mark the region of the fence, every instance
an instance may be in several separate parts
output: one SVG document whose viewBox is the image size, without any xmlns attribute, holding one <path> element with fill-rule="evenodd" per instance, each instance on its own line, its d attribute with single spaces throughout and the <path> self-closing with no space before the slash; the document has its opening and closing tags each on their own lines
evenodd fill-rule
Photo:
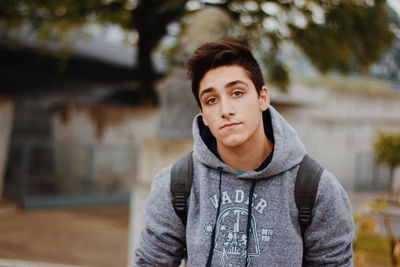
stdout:
<svg viewBox="0 0 400 267">
<path fill-rule="evenodd" d="M 132 144 L 76 144 L 28 141 L 14 143 L 11 147 L 7 177 L 10 182 L 8 186 L 10 192 L 19 199 L 20 205 L 24 208 L 35 208 L 69 206 L 74 205 L 98 204 L 128 202 L 131 185 L 136 169 L 137 148 Z"/>
<path fill-rule="evenodd" d="M 373 152 L 359 152 L 356 157 L 356 168 L 354 189 L 361 191 L 381 191 L 389 189 L 390 173 L 389 168 L 381 164 L 377 164 L 375 161 L 375 156 Z"/>
</svg>

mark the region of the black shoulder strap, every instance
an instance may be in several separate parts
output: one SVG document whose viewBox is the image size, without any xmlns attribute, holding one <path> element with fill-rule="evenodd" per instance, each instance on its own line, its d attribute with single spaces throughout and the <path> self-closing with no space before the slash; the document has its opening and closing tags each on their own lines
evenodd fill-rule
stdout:
<svg viewBox="0 0 400 267">
<path fill-rule="evenodd" d="M 306 228 L 310 225 L 312 218 L 312 211 L 315 204 L 315 200 L 317 194 L 320 177 L 324 169 L 319 163 L 306 154 L 303 159 L 300 165 L 296 180 L 295 187 L 295 197 L 296 205 L 298 209 L 299 213 L 299 221 L 302 235 L 303 239 Z"/>
<path fill-rule="evenodd" d="M 170 191 L 171 191 L 173 207 L 176 213 L 181 219 L 184 225 L 186 225 L 187 217 L 187 205 L 186 200 L 190 193 L 192 183 L 193 165 L 192 152 L 190 152 L 177 161 L 172 167 L 171 172 Z"/>
</svg>

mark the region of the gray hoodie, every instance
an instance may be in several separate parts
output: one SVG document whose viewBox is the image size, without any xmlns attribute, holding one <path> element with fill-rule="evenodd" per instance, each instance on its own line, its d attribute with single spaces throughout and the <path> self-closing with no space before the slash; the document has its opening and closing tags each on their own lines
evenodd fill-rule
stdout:
<svg viewBox="0 0 400 267">
<path fill-rule="evenodd" d="M 188 202 L 189 208 L 186 229 L 179 217 L 175 213 L 171 203 L 170 182 L 171 166 L 163 169 L 155 178 L 144 212 L 144 227 L 135 255 L 135 266 L 178 266 L 184 256 L 187 247 L 187 266 L 206 266 L 208 258 L 212 258 L 212 266 L 302 266 L 303 245 L 298 218 L 298 212 L 294 197 L 294 185 L 299 165 L 306 151 L 295 131 L 271 105 L 265 113 L 270 120 L 268 124 L 272 126 L 274 145 L 273 155 L 269 164 L 260 170 L 240 174 L 235 170 L 224 164 L 212 150 L 202 134 L 204 126 L 200 114 L 195 118 L 193 124 L 194 145 L 193 150 L 193 184 Z M 311 224 L 306 230 L 304 239 L 305 261 L 307 266 L 352 266 L 352 241 L 354 230 L 351 207 L 345 192 L 334 176 L 325 170 L 321 177 Z M 249 198 L 251 190 L 255 191 Z"/>
</svg>

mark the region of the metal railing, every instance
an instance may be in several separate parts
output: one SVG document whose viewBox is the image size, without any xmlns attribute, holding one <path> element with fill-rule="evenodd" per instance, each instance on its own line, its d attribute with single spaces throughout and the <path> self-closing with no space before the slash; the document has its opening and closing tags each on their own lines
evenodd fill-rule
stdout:
<svg viewBox="0 0 400 267">
<path fill-rule="evenodd" d="M 27 141 L 12 143 L 10 153 L 8 171 L 9 179 L 14 182 L 21 207 L 26 208 L 38 208 L 72 206 L 94 204 L 106 204 L 128 202 L 130 193 L 131 183 L 135 175 L 137 151 L 136 146 L 132 144 L 85 144 Z"/>
<path fill-rule="evenodd" d="M 375 162 L 375 156 L 373 152 L 359 152 L 356 156 L 355 180 L 354 189 L 360 191 L 382 191 L 389 190 L 390 171 L 385 165 L 379 164 Z"/>
</svg>

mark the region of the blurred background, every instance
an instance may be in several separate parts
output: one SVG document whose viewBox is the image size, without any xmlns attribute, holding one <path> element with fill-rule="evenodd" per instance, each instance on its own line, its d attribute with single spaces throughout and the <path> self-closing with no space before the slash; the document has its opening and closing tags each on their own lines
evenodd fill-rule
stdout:
<svg viewBox="0 0 400 267">
<path fill-rule="evenodd" d="M 132 266 L 134 249 L 141 223 L 141 211 L 155 173 L 191 149 L 191 121 L 198 110 L 186 76 L 185 63 L 193 51 L 203 43 L 226 38 L 235 39 L 252 48 L 263 69 L 273 105 L 297 131 L 309 152 L 337 177 L 352 201 L 357 232 L 354 241 L 354 262 L 356 266 L 400 266 L 400 101 L 400 0 L 392 0 L 101 0 L 0 0 L 0 266 Z"/>
</svg>

